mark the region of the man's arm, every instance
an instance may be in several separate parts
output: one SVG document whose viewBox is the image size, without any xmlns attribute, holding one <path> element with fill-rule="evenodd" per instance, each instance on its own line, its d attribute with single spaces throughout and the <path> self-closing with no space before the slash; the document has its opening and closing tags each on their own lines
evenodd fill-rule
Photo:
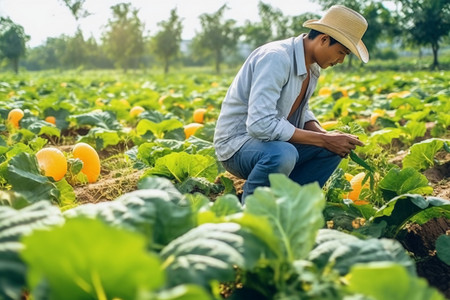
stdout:
<svg viewBox="0 0 450 300">
<path fill-rule="evenodd" d="M 318 123 L 314 121 L 310 121 L 305 124 L 305 129 L 296 128 L 294 133 L 289 142 L 293 143 L 313 145 L 324 148 L 339 155 L 339 156 L 344 157 L 350 153 L 350 151 L 356 148 L 356 146 L 363 146 L 364 144 L 359 140 L 357 136 L 349 134 L 337 132 L 328 132 L 320 127 Z"/>
<path fill-rule="evenodd" d="M 327 133 L 327 131 L 321 127 L 319 123 L 316 121 L 308 121 L 310 122 L 306 122 L 303 129 L 317 132 Z"/>
</svg>

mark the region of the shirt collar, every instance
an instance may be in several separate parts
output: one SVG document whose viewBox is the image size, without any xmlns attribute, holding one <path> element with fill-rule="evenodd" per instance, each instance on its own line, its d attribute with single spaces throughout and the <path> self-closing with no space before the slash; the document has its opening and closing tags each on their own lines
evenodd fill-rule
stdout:
<svg viewBox="0 0 450 300">
<path fill-rule="evenodd" d="M 305 61 L 305 54 L 304 50 L 303 39 L 306 35 L 305 33 L 296 37 L 294 41 L 294 50 L 297 70 L 297 76 L 305 75 L 307 73 Z M 317 77 L 321 76 L 320 75 L 320 67 L 315 63 L 311 65 L 311 73 Z"/>
</svg>

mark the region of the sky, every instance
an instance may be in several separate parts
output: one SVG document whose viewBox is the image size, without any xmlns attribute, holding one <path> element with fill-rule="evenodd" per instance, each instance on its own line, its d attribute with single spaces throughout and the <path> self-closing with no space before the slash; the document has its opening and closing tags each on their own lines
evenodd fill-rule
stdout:
<svg viewBox="0 0 450 300">
<path fill-rule="evenodd" d="M 145 25 L 146 34 L 153 35 L 160 30 L 158 23 L 169 19 L 171 10 L 177 7 L 177 13 L 182 21 L 183 28 L 182 39 L 191 39 L 197 32 L 201 31 L 199 16 L 205 13 L 212 14 L 225 4 L 230 8 L 225 11 L 225 19 L 235 19 L 238 25 L 243 25 L 246 20 L 254 22 L 259 21 L 258 6 L 259 0 L 122 0 L 85 0 L 84 8 L 92 14 L 76 22 L 69 9 L 64 4 L 62 0 L 0 0 L 0 16 L 10 18 L 13 22 L 22 26 L 25 32 L 31 38 L 27 45 L 32 48 L 44 43 L 48 37 L 58 37 L 63 34 L 72 36 L 79 25 L 85 38 L 94 37 L 98 40 L 111 15 L 110 7 L 118 3 L 131 3 L 132 7 L 139 9 L 139 17 Z M 321 7 L 316 3 L 306 0 L 263 0 L 262 2 L 282 11 L 285 16 L 295 16 L 307 12 L 322 14 Z"/>
</svg>

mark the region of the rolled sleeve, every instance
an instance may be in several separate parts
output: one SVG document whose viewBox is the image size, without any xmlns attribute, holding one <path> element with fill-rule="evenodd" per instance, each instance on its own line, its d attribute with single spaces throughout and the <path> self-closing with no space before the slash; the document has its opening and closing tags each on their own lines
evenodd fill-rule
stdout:
<svg viewBox="0 0 450 300">
<path fill-rule="evenodd" d="M 318 121 L 313 112 L 309 109 L 309 105 L 308 104 L 305 110 L 305 118 L 304 116 L 305 123 L 309 122 L 310 121 L 314 121 L 318 122 Z"/>
<path fill-rule="evenodd" d="M 254 68 L 253 72 L 252 87 L 249 97 L 248 112 L 248 116 L 246 124 L 249 135 L 255 138 L 266 141 L 275 140 L 281 140 L 286 141 L 290 139 L 294 133 L 295 128 L 285 117 L 281 116 L 277 108 L 277 104 L 280 98 L 281 92 L 288 79 L 289 69 L 291 64 L 288 55 L 280 55 L 280 52 L 273 52 L 269 51 L 263 53 L 252 67 Z"/>
</svg>

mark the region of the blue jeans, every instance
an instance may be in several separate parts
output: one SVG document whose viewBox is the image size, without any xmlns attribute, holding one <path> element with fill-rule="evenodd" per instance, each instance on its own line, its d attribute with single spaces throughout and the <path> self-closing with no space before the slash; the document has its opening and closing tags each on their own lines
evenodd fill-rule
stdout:
<svg viewBox="0 0 450 300">
<path fill-rule="evenodd" d="M 317 182 L 322 187 L 337 167 L 341 160 L 341 157 L 327 149 L 315 146 L 302 144 L 292 144 L 288 142 L 278 141 L 272 141 L 266 142 L 255 139 L 251 139 L 244 144 L 239 151 L 234 154 L 230 159 L 221 162 L 227 171 L 236 176 L 247 180 L 243 188 L 242 203 L 245 203 L 245 197 L 253 193 L 258 186 L 270 186 L 268 176 L 272 173 L 282 173 L 301 185 L 313 182 Z"/>
</svg>

